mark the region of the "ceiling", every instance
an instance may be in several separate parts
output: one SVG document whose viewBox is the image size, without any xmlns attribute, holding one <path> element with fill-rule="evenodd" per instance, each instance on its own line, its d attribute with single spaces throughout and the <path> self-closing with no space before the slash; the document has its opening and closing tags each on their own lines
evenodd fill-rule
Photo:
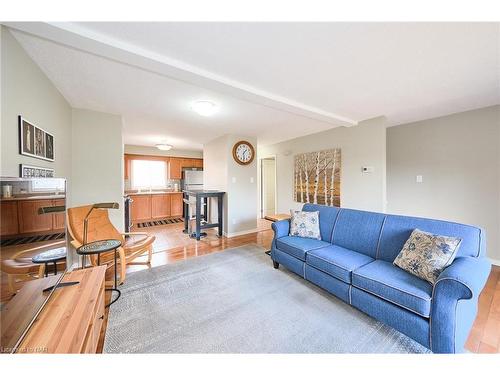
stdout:
<svg viewBox="0 0 500 375">
<path fill-rule="evenodd" d="M 24 32 L 12 32 L 28 53 L 54 83 L 72 106 L 119 114 L 124 118 L 124 143 L 150 146 L 164 141 L 182 149 L 201 149 L 203 143 L 223 134 L 233 133 L 257 137 L 259 144 L 270 144 L 339 126 L 354 126 L 362 120 L 384 115 L 392 126 L 500 103 L 500 24 L 496 23 L 51 23 L 12 23 L 6 25 Z M 199 116 L 190 109 L 191 102 L 199 99 L 208 99 L 218 104 L 220 112 L 209 118 Z"/>
</svg>

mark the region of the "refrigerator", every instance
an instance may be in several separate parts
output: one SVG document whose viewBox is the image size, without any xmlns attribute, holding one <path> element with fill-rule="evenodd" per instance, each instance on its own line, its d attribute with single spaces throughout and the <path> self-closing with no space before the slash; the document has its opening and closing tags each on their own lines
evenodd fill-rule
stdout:
<svg viewBox="0 0 500 375">
<path fill-rule="evenodd" d="M 183 179 L 182 183 L 184 191 L 185 190 L 203 190 L 203 171 L 201 170 L 184 170 L 183 173 Z"/>
</svg>

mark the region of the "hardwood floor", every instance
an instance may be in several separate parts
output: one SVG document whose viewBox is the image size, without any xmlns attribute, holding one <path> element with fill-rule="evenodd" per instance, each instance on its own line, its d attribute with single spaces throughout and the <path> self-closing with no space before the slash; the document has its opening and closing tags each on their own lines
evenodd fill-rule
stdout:
<svg viewBox="0 0 500 375">
<path fill-rule="evenodd" d="M 217 238 L 215 231 L 207 230 L 208 236 L 199 241 L 189 238 L 182 233 L 183 223 L 147 228 L 136 229 L 136 231 L 148 232 L 156 236 L 151 267 L 155 267 L 166 264 L 224 250 L 228 248 L 249 244 L 257 244 L 269 250 L 273 235 L 270 227 L 271 223 L 262 219 L 259 223 L 259 232 L 231 238 Z M 475 353 L 500 353 L 500 267 L 494 266 L 487 283 L 479 299 L 479 306 L 478 313 L 466 345 L 466 349 Z M 108 317 L 108 309 L 106 309 L 104 322 L 98 349 L 100 353 L 103 347 L 105 330 Z M 127 268 L 128 274 L 149 268 L 145 265 L 132 265 Z M 107 275 L 107 280 L 112 280 L 113 270 L 109 269 Z M 106 294 L 107 304 L 111 295 Z M 2 281 L 2 289 L 7 286 Z"/>
</svg>

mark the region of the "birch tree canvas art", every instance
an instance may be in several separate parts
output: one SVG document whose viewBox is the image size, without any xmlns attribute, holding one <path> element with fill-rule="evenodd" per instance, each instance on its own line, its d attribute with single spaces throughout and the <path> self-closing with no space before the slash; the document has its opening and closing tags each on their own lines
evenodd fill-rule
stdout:
<svg viewBox="0 0 500 375">
<path fill-rule="evenodd" d="M 340 206 L 340 189 L 341 151 L 339 148 L 299 154 L 295 155 L 294 164 L 294 201 L 304 203 L 314 203 L 331 206 Z"/>
</svg>

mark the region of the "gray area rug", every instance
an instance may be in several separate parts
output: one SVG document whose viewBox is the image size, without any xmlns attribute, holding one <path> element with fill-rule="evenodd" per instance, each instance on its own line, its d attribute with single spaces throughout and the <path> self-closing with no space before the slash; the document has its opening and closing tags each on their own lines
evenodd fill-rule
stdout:
<svg viewBox="0 0 500 375">
<path fill-rule="evenodd" d="M 428 353 L 427 349 L 406 336 L 358 311 L 328 293 L 281 267 L 277 270 L 273 269 L 271 259 L 264 253 L 264 249 L 256 245 L 249 245 L 191 259 L 130 274 L 121 289 L 123 296 L 111 307 L 104 347 L 104 353 Z"/>
</svg>

